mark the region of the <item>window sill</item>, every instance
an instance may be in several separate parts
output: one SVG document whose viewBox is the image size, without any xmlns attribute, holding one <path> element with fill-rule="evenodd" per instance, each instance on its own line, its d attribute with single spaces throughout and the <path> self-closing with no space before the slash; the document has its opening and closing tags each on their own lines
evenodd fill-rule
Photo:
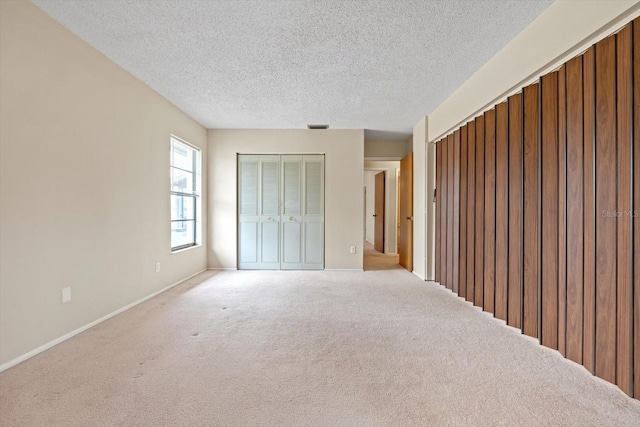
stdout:
<svg viewBox="0 0 640 427">
<path fill-rule="evenodd" d="M 175 254 L 187 251 L 194 249 L 199 248 L 203 245 L 200 244 L 196 244 L 196 245 L 171 251 L 172 256 L 174 254 Z"/>
</svg>

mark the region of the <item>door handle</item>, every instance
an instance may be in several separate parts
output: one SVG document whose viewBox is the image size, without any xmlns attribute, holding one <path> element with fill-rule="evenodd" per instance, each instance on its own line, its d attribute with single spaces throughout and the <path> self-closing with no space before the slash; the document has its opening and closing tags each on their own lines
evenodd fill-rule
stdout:
<svg viewBox="0 0 640 427">
<path fill-rule="evenodd" d="M 375 214 L 371 215 L 374 217 L 377 217 L 377 215 Z"/>
<path fill-rule="evenodd" d="M 405 218 L 408 220 L 413 220 L 413 217 L 411 216 Z"/>
<path fill-rule="evenodd" d="M 288 219 L 291 221 L 295 221 L 294 217 L 292 216 Z"/>
<path fill-rule="evenodd" d="M 268 221 L 272 221 L 273 219 L 274 218 L 270 217 L 269 216 Z"/>
</svg>

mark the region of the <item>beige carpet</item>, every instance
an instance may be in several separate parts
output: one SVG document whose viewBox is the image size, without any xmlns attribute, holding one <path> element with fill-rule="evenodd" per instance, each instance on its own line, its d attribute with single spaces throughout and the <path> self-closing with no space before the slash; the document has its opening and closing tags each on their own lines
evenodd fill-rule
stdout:
<svg viewBox="0 0 640 427">
<path fill-rule="evenodd" d="M 618 388 L 588 374 L 584 368 L 567 360 L 479 311 L 436 284 L 422 282 L 408 271 L 399 268 L 364 272 L 207 272 L 33 358 L 0 374 L 0 426 L 421 426 L 428 425 L 637 426 L 640 419 L 640 402 L 626 397 Z"/>
<path fill-rule="evenodd" d="M 364 240 L 364 265 L 363 267 L 365 271 L 387 270 L 392 269 L 397 269 L 404 268 L 399 265 L 399 255 L 390 255 L 381 253 L 375 250 L 374 245 Z"/>
</svg>

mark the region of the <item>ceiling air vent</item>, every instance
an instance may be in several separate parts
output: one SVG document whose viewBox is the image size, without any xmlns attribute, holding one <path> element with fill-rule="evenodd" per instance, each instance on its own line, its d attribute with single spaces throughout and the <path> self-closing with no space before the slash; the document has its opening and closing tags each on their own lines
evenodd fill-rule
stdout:
<svg viewBox="0 0 640 427">
<path fill-rule="evenodd" d="M 308 124 L 307 127 L 312 130 L 317 130 L 328 129 L 330 125 L 326 124 Z"/>
</svg>

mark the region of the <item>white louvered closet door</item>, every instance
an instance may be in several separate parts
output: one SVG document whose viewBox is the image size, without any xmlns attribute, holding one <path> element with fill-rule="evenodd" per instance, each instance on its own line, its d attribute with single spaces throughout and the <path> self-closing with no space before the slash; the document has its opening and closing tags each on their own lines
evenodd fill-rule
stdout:
<svg viewBox="0 0 640 427">
<path fill-rule="evenodd" d="M 302 205 L 302 162 L 303 156 L 291 155 L 282 155 L 282 194 L 283 198 L 282 209 L 282 258 L 281 269 L 294 269 L 298 270 L 302 268 Z"/>
<path fill-rule="evenodd" d="M 238 155 L 238 269 L 324 269 L 324 155 Z"/>
<path fill-rule="evenodd" d="M 259 268 L 259 181 L 259 156 L 255 155 L 241 155 L 238 159 L 238 268 L 243 269 L 255 269 Z"/>
<path fill-rule="evenodd" d="M 324 269 L 324 155 L 305 155 L 303 158 L 303 213 L 302 217 L 303 229 L 303 234 L 302 253 L 303 261 L 302 270 Z"/>
<path fill-rule="evenodd" d="M 260 230 L 259 269 L 280 269 L 280 228 L 281 224 L 280 207 L 280 155 L 260 155 L 260 196 L 259 200 L 260 212 Z"/>
</svg>

